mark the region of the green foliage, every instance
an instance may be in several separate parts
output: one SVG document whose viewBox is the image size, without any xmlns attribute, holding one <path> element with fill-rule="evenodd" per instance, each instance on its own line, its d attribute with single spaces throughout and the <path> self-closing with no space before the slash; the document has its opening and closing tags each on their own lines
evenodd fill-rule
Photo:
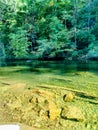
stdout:
<svg viewBox="0 0 98 130">
<path fill-rule="evenodd" d="M 90 31 L 86 30 L 79 30 L 77 33 L 77 49 L 80 49 L 78 50 L 83 49 L 84 49 L 88 47 L 88 46 L 94 42 L 95 42 L 95 36 L 93 34 L 92 35 Z"/>
<path fill-rule="evenodd" d="M 76 57 L 76 58 L 82 55 L 86 54 L 91 53 L 94 47 L 98 41 L 98 18 L 97 7 L 98 3 L 97 0 L 91 1 L 79 0 L 81 1 L 69 0 L 33 0 L 1 0 L 0 3 L 0 39 L 1 39 L 0 43 L 0 47 L 2 54 L 6 56 L 7 57 L 21 58 L 30 56 L 33 57 L 37 56 L 37 58 L 57 58 Z"/>
<path fill-rule="evenodd" d="M 96 42 L 95 42 L 89 45 L 89 50 L 87 55 L 89 56 L 87 57 L 91 57 L 94 58 L 92 57 L 97 58 L 98 56 L 98 41 Z"/>
<path fill-rule="evenodd" d="M 93 33 L 95 34 L 97 41 L 98 39 L 98 6 L 96 9 L 96 21 L 95 25 L 93 29 Z"/>
<path fill-rule="evenodd" d="M 3 58 L 5 58 L 5 49 L 3 44 L 0 40 L 0 59 Z"/>
<path fill-rule="evenodd" d="M 55 17 L 55 16 L 51 18 L 50 21 L 48 21 L 47 25 L 48 29 L 48 31 L 46 27 L 45 30 L 43 30 L 44 36 L 47 31 L 47 33 L 46 38 L 42 37 L 43 35 L 43 33 L 41 37 L 40 36 L 38 41 L 37 39 L 37 42 L 39 46 L 38 48 L 39 56 L 41 55 L 43 57 L 48 57 L 52 58 L 53 57 L 57 57 L 59 55 L 61 57 L 63 57 L 65 52 L 67 51 L 64 49 L 69 48 L 70 44 L 69 46 L 70 42 L 69 37 L 67 33 L 67 30 L 57 17 Z M 61 52 L 61 56 L 60 54 Z M 62 54 L 63 52 L 63 56 Z"/>
<path fill-rule="evenodd" d="M 28 56 L 28 46 L 30 46 L 30 42 L 28 42 L 27 35 L 26 37 L 27 32 L 28 31 L 24 30 L 23 29 L 18 27 L 16 32 L 14 33 L 10 33 L 9 37 L 10 39 L 10 48 L 12 51 L 12 52 L 17 59 L 19 57 L 20 58 Z"/>
</svg>

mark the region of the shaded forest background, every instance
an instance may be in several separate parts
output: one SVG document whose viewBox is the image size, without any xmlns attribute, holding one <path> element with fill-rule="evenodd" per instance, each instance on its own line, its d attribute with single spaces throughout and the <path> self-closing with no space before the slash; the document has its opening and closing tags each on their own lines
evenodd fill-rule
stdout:
<svg viewBox="0 0 98 130">
<path fill-rule="evenodd" d="M 22 59 L 20 58 L 35 59 L 78 59 L 93 58 L 98 58 L 98 0 L 0 0 L 0 58 L 15 58 Z"/>
</svg>

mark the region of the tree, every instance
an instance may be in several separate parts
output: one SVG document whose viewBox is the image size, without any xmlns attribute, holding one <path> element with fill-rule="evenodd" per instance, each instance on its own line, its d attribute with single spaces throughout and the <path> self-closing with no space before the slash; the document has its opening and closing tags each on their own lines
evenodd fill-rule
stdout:
<svg viewBox="0 0 98 130">
<path fill-rule="evenodd" d="M 10 39 L 10 48 L 12 51 L 13 56 L 17 57 L 15 58 L 21 58 L 29 56 L 28 55 L 28 46 L 30 45 L 30 41 L 29 43 L 28 40 L 26 36 L 27 33 L 26 30 L 22 29 L 24 28 L 19 27 L 18 26 L 17 31 L 14 32 L 16 33 L 10 33 L 9 37 Z"/>
<path fill-rule="evenodd" d="M 75 45 L 74 45 L 76 49 L 77 43 L 77 0 L 74 0 L 73 5 L 74 3 L 74 41 Z"/>
<path fill-rule="evenodd" d="M 1 0 L 0 3 L 0 39 L 1 39 L 0 43 L 2 55 L 6 55 L 6 58 L 12 57 L 17 58 L 33 57 L 42 58 L 61 58 L 66 59 L 64 58 L 73 56 L 72 57 L 76 55 L 76 58 L 79 57 L 78 53 L 82 52 L 82 54 L 87 54 L 90 49 L 91 49 L 90 45 L 95 45 L 96 42 L 97 44 L 98 38 L 98 27 L 97 22 L 98 24 L 97 15 L 97 9 L 98 1 L 96 0 L 79 0 L 81 1 L 75 0 L 22 0 Z"/>
</svg>

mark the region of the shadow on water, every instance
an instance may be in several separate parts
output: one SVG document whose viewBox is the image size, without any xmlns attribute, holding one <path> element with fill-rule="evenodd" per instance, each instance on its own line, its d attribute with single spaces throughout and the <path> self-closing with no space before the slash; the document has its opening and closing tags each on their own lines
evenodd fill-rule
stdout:
<svg viewBox="0 0 98 130">
<path fill-rule="evenodd" d="M 0 61 L 0 68 L 5 67 L 11 68 L 12 67 L 16 67 L 18 68 L 14 70 L 14 69 L 10 72 L 14 72 L 19 73 L 17 72 L 24 73 L 33 73 L 38 74 L 45 73 L 49 72 L 47 73 L 53 73 L 58 75 L 71 74 L 82 71 L 84 72 L 88 71 L 86 72 L 90 71 L 88 72 L 95 72 L 93 73 L 98 74 L 98 61 L 91 61 L 85 62 L 69 61 L 43 61 L 32 60 L 28 61 L 10 61 L 8 62 L 4 61 Z"/>
</svg>

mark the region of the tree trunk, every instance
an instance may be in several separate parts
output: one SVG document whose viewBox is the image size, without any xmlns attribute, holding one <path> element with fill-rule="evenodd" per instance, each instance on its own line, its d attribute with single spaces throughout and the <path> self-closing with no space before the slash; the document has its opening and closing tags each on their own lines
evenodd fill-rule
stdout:
<svg viewBox="0 0 98 130">
<path fill-rule="evenodd" d="M 91 0 L 88 0 L 88 31 L 90 29 L 90 25 L 91 17 Z"/>
<path fill-rule="evenodd" d="M 74 37 L 75 49 L 77 45 L 77 0 L 74 0 Z"/>
</svg>

